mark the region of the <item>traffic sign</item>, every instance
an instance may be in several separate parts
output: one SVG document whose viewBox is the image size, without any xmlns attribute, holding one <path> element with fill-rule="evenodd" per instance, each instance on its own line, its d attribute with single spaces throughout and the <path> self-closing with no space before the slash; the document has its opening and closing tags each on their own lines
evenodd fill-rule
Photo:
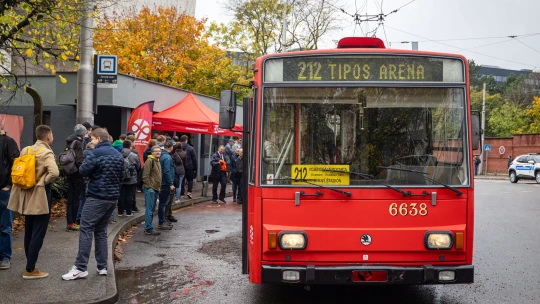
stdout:
<svg viewBox="0 0 540 304">
<path fill-rule="evenodd" d="M 117 56 L 115 55 L 98 55 L 98 69 L 97 74 L 100 75 L 117 75 Z"/>
<path fill-rule="evenodd" d="M 484 151 L 487 152 L 491 152 L 491 148 L 492 148 L 490 144 L 485 144 L 484 147 Z"/>
<path fill-rule="evenodd" d="M 97 55 L 97 69 L 96 82 L 98 88 L 117 88 L 117 55 Z"/>
<path fill-rule="evenodd" d="M 505 153 L 505 147 L 504 146 L 500 146 L 499 148 L 499 152 L 501 155 Z"/>
</svg>

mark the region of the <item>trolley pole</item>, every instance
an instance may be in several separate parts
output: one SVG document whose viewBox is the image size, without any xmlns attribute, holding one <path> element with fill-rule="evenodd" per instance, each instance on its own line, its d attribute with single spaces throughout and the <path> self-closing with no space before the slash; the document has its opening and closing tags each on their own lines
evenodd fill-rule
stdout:
<svg viewBox="0 0 540 304">
<path fill-rule="evenodd" d="M 482 110 L 481 131 L 482 131 L 481 136 L 481 148 L 480 159 L 482 160 L 482 164 L 480 167 L 480 171 L 479 173 L 484 173 L 485 176 L 485 171 L 481 169 L 484 167 L 483 153 L 484 155 L 484 139 L 485 121 L 485 117 L 486 117 L 485 113 L 486 89 L 486 83 L 484 83 L 483 86 L 483 97 Z M 484 163 L 487 163 L 487 153 L 486 156 L 486 162 Z M 487 170 L 487 165 L 486 167 L 486 172 Z"/>
<path fill-rule="evenodd" d="M 93 32 L 93 17 L 88 16 L 93 12 L 94 8 L 93 0 L 86 0 L 86 1 L 83 7 L 82 22 L 80 38 L 80 64 L 77 75 L 78 86 L 77 89 L 77 106 L 76 123 L 82 123 L 87 122 L 92 125 L 94 124 L 93 105 L 93 69 L 92 65 L 93 47 L 93 40 L 92 36 Z"/>
</svg>

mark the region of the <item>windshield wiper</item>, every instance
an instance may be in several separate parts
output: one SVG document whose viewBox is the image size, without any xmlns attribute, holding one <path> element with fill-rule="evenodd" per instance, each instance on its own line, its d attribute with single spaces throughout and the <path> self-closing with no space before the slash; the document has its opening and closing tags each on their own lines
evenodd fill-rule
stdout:
<svg viewBox="0 0 540 304">
<path fill-rule="evenodd" d="M 394 170 L 408 172 L 414 173 L 421 176 L 425 179 L 435 184 L 441 185 L 451 190 L 457 194 L 457 196 L 461 196 L 463 193 L 459 190 L 456 188 L 437 181 L 425 175 L 428 173 L 426 173 L 414 170 L 395 167 L 376 166 L 379 168 L 390 170 Z"/>
<path fill-rule="evenodd" d="M 281 178 L 277 179 L 273 179 L 270 181 L 289 181 L 300 182 L 304 182 L 308 184 L 316 186 L 333 191 L 350 197 L 351 196 L 351 192 L 344 191 L 330 187 L 310 182 L 311 181 L 316 181 L 316 179 L 302 179 L 284 178 Z M 266 180 L 262 180 L 265 181 L 269 181 L 268 179 Z"/>
<path fill-rule="evenodd" d="M 385 186 L 403 195 L 404 196 L 409 196 L 412 194 L 411 193 L 392 186 L 384 183 L 377 180 L 371 175 L 358 172 L 347 171 L 333 170 L 323 169 L 322 171 L 332 172 L 352 174 L 363 178 L 369 180 L 373 181 L 378 184 L 381 185 Z"/>
</svg>

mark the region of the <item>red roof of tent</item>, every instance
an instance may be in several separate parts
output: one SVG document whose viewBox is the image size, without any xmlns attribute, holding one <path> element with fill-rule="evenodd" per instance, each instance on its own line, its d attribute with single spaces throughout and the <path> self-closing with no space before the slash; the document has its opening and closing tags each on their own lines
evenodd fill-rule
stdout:
<svg viewBox="0 0 540 304">
<path fill-rule="evenodd" d="M 190 92 L 189 95 L 171 107 L 159 113 L 153 115 L 153 126 L 155 129 L 191 133 L 207 134 L 231 136 L 242 136 L 242 132 L 233 132 L 229 130 L 219 128 L 219 115 L 202 103 Z M 243 130 L 242 125 L 236 124 L 234 130 Z"/>
</svg>

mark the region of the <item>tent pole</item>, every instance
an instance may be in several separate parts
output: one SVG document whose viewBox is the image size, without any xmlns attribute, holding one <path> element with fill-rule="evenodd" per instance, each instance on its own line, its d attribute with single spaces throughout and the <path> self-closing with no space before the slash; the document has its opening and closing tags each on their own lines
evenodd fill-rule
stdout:
<svg viewBox="0 0 540 304">
<path fill-rule="evenodd" d="M 212 144 L 213 134 L 211 134 L 209 148 L 209 158 L 211 162 L 212 153 L 211 155 L 212 148 Z M 211 168 L 210 171 L 210 173 L 209 172 L 207 175 L 207 180 L 206 180 L 208 184 L 209 176 L 209 174 L 211 173 Z"/>
</svg>

